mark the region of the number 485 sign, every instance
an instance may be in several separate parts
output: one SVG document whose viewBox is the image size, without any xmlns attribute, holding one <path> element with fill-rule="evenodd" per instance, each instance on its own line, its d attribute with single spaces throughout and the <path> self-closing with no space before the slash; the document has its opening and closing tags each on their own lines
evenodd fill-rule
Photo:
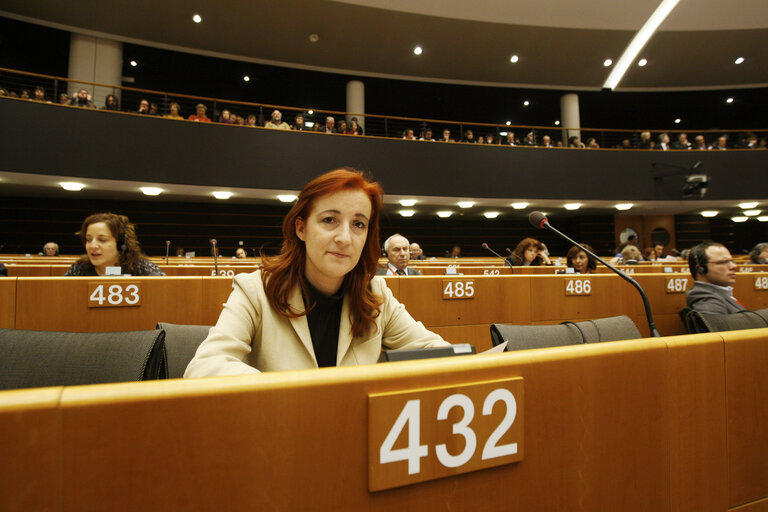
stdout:
<svg viewBox="0 0 768 512">
<path fill-rule="evenodd" d="M 450 387 L 373 395 L 369 395 L 369 490 L 376 491 L 458 474 L 519 461 L 523 455 L 523 378 L 519 377 L 509 379 Z"/>
</svg>

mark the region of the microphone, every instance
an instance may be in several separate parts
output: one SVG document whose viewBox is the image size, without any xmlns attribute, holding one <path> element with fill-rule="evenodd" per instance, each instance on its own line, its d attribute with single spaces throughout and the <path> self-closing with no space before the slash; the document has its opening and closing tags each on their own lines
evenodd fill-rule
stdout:
<svg viewBox="0 0 768 512">
<path fill-rule="evenodd" d="M 597 260 L 617 274 L 636 288 L 640 294 L 643 301 L 645 311 L 648 325 L 652 337 L 661 337 L 654 323 L 648 298 L 642 287 L 630 276 L 622 271 L 616 268 L 598 256 L 550 225 L 546 216 L 542 212 L 534 211 L 529 214 L 529 221 L 535 228 L 540 229 L 547 228 L 566 240 Z"/>
<path fill-rule="evenodd" d="M 211 245 L 214 258 L 215 269 L 215 273 L 218 277 L 218 267 L 217 260 L 218 254 L 217 247 L 217 243 L 216 239 L 211 239 L 210 242 Z"/>
<path fill-rule="evenodd" d="M 512 266 L 511 263 L 508 258 L 505 258 L 498 253 L 492 249 L 491 249 L 487 243 L 483 242 L 482 244 L 482 248 L 489 251 L 501 259 L 504 260 L 504 264 L 507 266 Z"/>
<path fill-rule="evenodd" d="M 166 240 L 166 258 L 165 256 L 166 261 L 166 265 L 168 265 L 169 251 L 170 246 L 171 242 L 168 240 Z"/>
</svg>

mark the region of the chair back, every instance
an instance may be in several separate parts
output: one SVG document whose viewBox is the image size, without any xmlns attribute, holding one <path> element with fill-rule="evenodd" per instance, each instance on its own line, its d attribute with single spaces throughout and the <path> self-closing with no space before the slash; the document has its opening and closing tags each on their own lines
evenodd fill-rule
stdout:
<svg viewBox="0 0 768 512">
<path fill-rule="evenodd" d="M 198 347 L 207 336 L 211 326 L 189 325 L 174 324 L 163 322 L 159 322 L 155 328 L 165 331 L 165 344 L 168 362 L 168 378 L 182 378 L 187 366 L 195 354 Z"/>
<path fill-rule="evenodd" d="M 768 327 L 768 309 L 753 311 L 748 310 L 727 314 L 710 313 L 697 311 L 689 308 L 685 308 L 679 312 L 689 333 L 695 333 L 714 332 Z"/>
</svg>

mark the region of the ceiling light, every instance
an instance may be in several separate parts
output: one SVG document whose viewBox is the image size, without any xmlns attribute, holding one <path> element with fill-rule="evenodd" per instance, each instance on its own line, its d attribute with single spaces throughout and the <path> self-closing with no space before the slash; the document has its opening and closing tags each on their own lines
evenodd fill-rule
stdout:
<svg viewBox="0 0 768 512">
<path fill-rule="evenodd" d="M 311 110 L 308 110 L 307 114 L 309 115 L 313 115 L 314 113 L 314 111 L 310 109 Z"/>
<path fill-rule="evenodd" d="M 243 81 L 248 82 L 250 81 L 250 76 L 248 75 L 244 75 L 243 77 Z"/>
<path fill-rule="evenodd" d="M 413 53 L 416 55 L 421 55 L 423 51 L 422 47 L 418 46 L 416 46 L 415 48 L 414 46 Z"/>
<path fill-rule="evenodd" d="M 446 218 L 450 217 L 453 213 L 452 211 L 440 211 L 436 212 L 438 216 L 442 218 Z"/>
<path fill-rule="evenodd" d="M 503 131 L 499 132 L 499 135 L 503 137 L 505 137 L 509 134 L 508 133 L 507 131 Z"/>
<path fill-rule="evenodd" d="M 610 59 L 605 59 L 603 63 L 603 66 L 606 67 L 610 67 L 613 63 L 614 62 Z"/>
<path fill-rule="evenodd" d="M 560 124 L 560 120 L 556 120 L 554 124 L 556 125 L 554 126 L 559 126 Z"/>
<path fill-rule="evenodd" d="M 138 65 L 137 61 L 133 60 L 131 60 L 129 64 L 130 64 L 131 67 L 136 67 Z"/>
<path fill-rule="evenodd" d="M 295 201 L 298 197 L 295 195 L 285 194 L 287 195 L 278 195 L 277 197 L 279 201 L 285 203 L 289 203 Z"/>
<path fill-rule="evenodd" d="M 461 208 L 471 208 L 476 203 L 473 201 L 461 201 L 456 204 Z"/>
<path fill-rule="evenodd" d="M 734 102 L 734 98 L 730 97 L 729 96 L 726 100 L 726 103 L 730 103 L 729 104 Z"/>
<path fill-rule="evenodd" d="M 150 196 L 156 196 L 163 192 L 164 191 L 160 188 L 156 187 L 141 187 L 140 189 L 143 194 Z"/>
<path fill-rule="evenodd" d="M 510 58 L 510 62 L 513 63 L 517 63 L 519 61 L 519 57 L 516 55 L 512 55 Z"/>
<path fill-rule="evenodd" d="M 526 99 L 523 103 L 524 106 L 528 106 L 529 105 L 529 101 L 527 100 Z"/>
<path fill-rule="evenodd" d="M 505 124 L 508 126 L 512 125 L 511 124 L 511 121 L 507 120 Z"/>
<path fill-rule="evenodd" d="M 745 59 L 743 57 L 739 57 L 733 62 L 737 65 L 738 65 L 744 62 Z"/>
<path fill-rule="evenodd" d="M 567 210 L 577 210 L 583 205 L 580 203 L 568 203 L 564 205 L 564 208 Z"/>
<path fill-rule="evenodd" d="M 752 210 L 747 210 L 742 212 L 743 215 L 748 217 L 752 217 L 757 216 L 761 213 L 761 210 L 754 209 Z"/>
<path fill-rule="evenodd" d="M 523 209 L 527 208 L 528 204 L 527 202 L 516 202 L 511 204 L 511 206 L 515 209 Z"/>
<path fill-rule="evenodd" d="M 631 209 L 633 205 L 633 203 L 620 203 L 615 205 L 616 210 L 625 211 Z"/>
<path fill-rule="evenodd" d="M 702 211 L 701 214 L 704 217 L 708 218 L 715 217 L 720 212 L 713 210 L 705 210 L 707 211 Z"/>
<path fill-rule="evenodd" d="M 311 43 L 315 43 L 319 41 L 320 38 L 318 34 L 314 33 L 313 33 L 309 35 L 308 38 Z"/>
<path fill-rule="evenodd" d="M 77 182 L 60 182 L 59 184 L 64 190 L 71 191 L 79 191 L 85 188 L 85 184 Z"/>
<path fill-rule="evenodd" d="M 198 14 L 194 14 L 192 18 L 195 23 L 201 23 L 202 19 L 202 17 Z"/>
<path fill-rule="evenodd" d="M 400 210 L 399 213 L 401 216 L 406 217 L 412 217 L 415 213 L 415 211 L 413 210 Z"/>
<path fill-rule="evenodd" d="M 607 88 L 613 90 L 619 83 L 629 67 L 659 26 L 674 8 L 678 4 L 679 0 L 662 0 L 662 1 L 640 30 L 636 34 L 612 70 L 602 88 Z"/>
<path fill-rule="evenodd" d="M 497 218 L 500 214 L 500 212 L 496 211 L 488 211 L 483 213 L 484 217 L 488 218 L 489 219 L 493 219 Z"/>
<path fill-rule="evenodd" d="M 403 199 L 398 202 L 403 206 L 406 207 L 414 206 L 417 202 L 417 200 L 413 199 Z"/>
<path fill-rule="evenodd" d="M 745 202 L 743 203 L 739 203 L 739 208 L 746 210 L 753 209 L 758 206 L 759 202 Z"/>
<path fill-rule="evenodd" d="M 648 61 L 644 58 L 638 61 L 638 65 L 639 67 L 643 67 L 646 66 Z"/>
<path fill-rule="evenodd" d="M 760 216 L 756 218 L 759 220 L 757 221 L 764 222 L 768 222 L 768 216 Z"/>
<path fill-rule="evenodd" d="M 681 119 L 680 118 L 676 118 L 674 121 L 675 124 L 679 124 L 681 123 Z"/>
<path fill-rule="evenodd" d="M 746 222 L 748 219 L 748 217 L 744 216 L 736 216 L 731 218 L 732 221 L 738 223 Z"/>
<path fill-rule="evenodd" d="M 228 199 L 233 195 L 232 192 L 226 191 L 215 191 L 211 194 L 217 199 L 225 200 Z"/>
</svg>

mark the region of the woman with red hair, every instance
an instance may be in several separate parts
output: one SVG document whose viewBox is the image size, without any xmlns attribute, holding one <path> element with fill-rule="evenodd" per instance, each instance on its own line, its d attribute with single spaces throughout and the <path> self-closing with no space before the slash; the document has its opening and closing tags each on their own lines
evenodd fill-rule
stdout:
<svg viewBox="0 0 768 512">
<path fill-rule="evenodd" d="M 379 221 L 383 192 L 379 184 L 370 181 L 355 169 L 343 168 L 323 174 L 306 185 L 283 222 L 283 243 L 279 256 L 262 258 L 262 267 L 254 273 L 235 275 L 232 292 L 218 320 L 186 369 L 185 377 L 246 374 L 259 372 L 376 363 L 382 347 L 393 349 L 449 345 L 411 317 L 389 290 L 383 278 L 375 276 L 379 253 Z"/>
</svg>

